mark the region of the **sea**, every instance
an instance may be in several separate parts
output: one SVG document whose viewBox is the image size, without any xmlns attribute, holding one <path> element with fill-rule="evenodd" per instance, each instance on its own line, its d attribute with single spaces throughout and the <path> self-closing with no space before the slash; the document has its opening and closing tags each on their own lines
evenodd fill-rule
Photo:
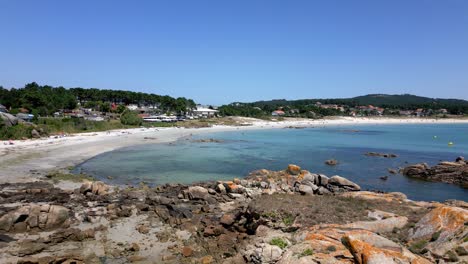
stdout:
<svg viewBox="0 0 468 264">
<path fill-rule="evenodd" d="M 88 174 L 109 183 L 121 185 L 138 185 L 141 181 L 151 185 L 156 185 L 168 183 L 189 183 L 214 180 L 229 180 L 246 176 L 249 172 L 260 169 L 277 170 L 285 169 L 290 164 L 295 164 L 314 173 L 320 173 L 328 176 L 339 175 L 355 182 L 365 190 L 377 190 L 389 192 L 404 192 L 409 199 L 428 201 L 443 201 L 449 199 L 468 201 L 468 190 L 452 184 L 430 182 L 409 178 L 400 174 L 390 174 L 388 170 L 402 168 L 411 164 L 423 162 L 434 165 L 441 161 L 453 161 L 459 156 L 468 157 L 468 124 L 422 124 L 360 125 L 337 125 L 321 127 L 278 129 L 240 130 L 196 135 L 165 144 L 150 144 L 124 148 L 98 155 L 77 166 L 74 171 Z M 364 155 L 368 152 L 396 154 L 397 158 L 372 157 Z M 336 159 L 339 163 L 335 166 L 330 166 L 323 163 L 329 159 Z M 200 142 L 200 139 L 214 139 L 215 142 Z M 388 176 L 387 180 L 382 180 L 381 176 Z"/>
</svg>

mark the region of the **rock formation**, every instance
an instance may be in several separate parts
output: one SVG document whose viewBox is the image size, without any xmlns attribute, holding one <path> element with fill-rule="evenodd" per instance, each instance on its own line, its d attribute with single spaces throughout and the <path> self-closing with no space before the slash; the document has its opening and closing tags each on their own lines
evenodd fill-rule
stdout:
<svg viewBox="0 0 468 264">
<path fill-rule="evenodd" d="M 458 157 L 455 162 L 441 162 L 437 165 L 431 167 L 425 163 L 421 163 L 405 167 L 402 172 L 405 175 L 409 177 L 416 178 L 429 181 L 433 181 L 442 182 L 459 185 L 465 188 L 468 188 L 468 162 L 462 157 Z"/>
<path fill-rule="evenodd" d="M 361 191 L 358 185 L 342 177 L 311 173 L 291 164 L 287 169 L 280 171 L 258 170 L 243 179 L 229 181 L 207 182 L 190 185 L 168 184 L 151 188 L 147 186 L 122 188 L 113 188 L 101 182 L 84 182 L 79 190 L 67 191 L 56 188 L 49 182 L 41 182 L 0 185 L 0 258 L 3 263 L 103 263 L 172 263 L 426 263 L 456 261 L 468 261 L 466 236 L 468 232 L 468 205 L 461 201 L 452 201 L 446 204 L 409 201 L 403 193 L 380 193 Z"/>
</svg>

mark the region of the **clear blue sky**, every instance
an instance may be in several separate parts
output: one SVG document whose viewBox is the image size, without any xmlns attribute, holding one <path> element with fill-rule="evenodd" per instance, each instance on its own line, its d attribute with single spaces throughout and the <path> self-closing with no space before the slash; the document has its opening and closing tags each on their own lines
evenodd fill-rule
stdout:
<svg viewBox="0 0 468 264">
<path fill-rule="evenodd" d="M 70 87 L 89 87 L 133 90 L 193 98 L 198 102 L 211 104 L 279 98 L 295 99 L 308 98 L 349 97 L 371 93 L 409 93 L 431 97 L 468 98 L 468 0 L 331 0 L 277 1 L 273 0 L 221 1 L 188 0 L 152 1 L 96 1 L 0 0 L 0 84 L 7 88 L 20 87 L 29 82 Z"/>
</svg>

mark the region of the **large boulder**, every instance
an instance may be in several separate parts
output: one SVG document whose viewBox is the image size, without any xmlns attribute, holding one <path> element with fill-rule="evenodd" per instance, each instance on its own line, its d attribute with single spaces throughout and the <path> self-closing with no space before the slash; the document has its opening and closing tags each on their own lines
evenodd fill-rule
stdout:
<svg viewBox="0 0 468 264">
<path fill-rule="evenodd" d="M 340 195 L 347 197 L 362 199 L 367 200 L 377 200 L 382 201 L 389 202 L 393 201 L 402 202 L 407 200 L 407 196 L 404 194 L 399 192 L 383 193 L 378 193 L 366 191 L 360 191 L 358 192 L 351 192 L 343 193 Z"/>
<path fill-rule="evenodd" d="M 368 213 L 368 217 L 376 220 L 370 221 L 359 221 L 352 223 L 344 225 L 344 227 L 356 229 L 363 229 L 374 232 L 391 232 L 396 229 L 400 229 L 404 227 L 408 222 L 408 217 L 400 216 L 385 212 L 379 211 L 373 211 Z"/>
<path fill-rule="evenodd" d="M 353 256 L 341 242 L 340 239 L 343 235 L 341 230 L 333 229 L 318 229 L 320 230 L 302 231 L 298 231 L 296 234 L 297 243 L 289 248 L 283 255 L 278 264 L 307 263 L 337 263 L 335 264 L 344 263 L 349 264 L 353 263 Z"/>
<path fill-rule="evenodd" d="M 92 181 L 85 181 L 80 188 L 80 193 L 84 194 L 91 193 L 95 195 L 103 195 L 107 194 L 110 188 L 110 186 L 109 186 L 104 183 L 100 181 L 90 182 Z"/>
<path fill-rule="evenodd" d="M 299 263 L 352 263 L 369 264 L 392 263 L 422 264 L 431 263 L 424 258 L 416 255 L 400 245 L 373 232 L 360 229 L 352 229 L 335 225 L 325 226 L 321 225 L 312 227 L 308 230 L 300 231 L 295 234 L 296 245 L 292 246 L 288 251 L 283 254 L 280 264 Z"/>
<path fill-rule="evenodd" d="M 422 257 L 416 255 L 392 241 L 373 233 L 360 231 L 362 232 L 351 232 L 342 237 L 342 242 L 354 256 L 355 263 L 364 264 L 377 264 L 384 263 L 393 264 L 391 263 L 399 264 L 403 263 L 414 264 L 428 264 L 432 262 Z"/>
<path fill-rule="evenodd" d="M 424 245 L 424 249 L 436 256 L 443 256 L 456 253 L 457 250 L 467 252 L 468 250 L 468 242 L 465 240 L 468 235 L 468 210 L 462 208 L 449 206 L 439 206 L 428 213 L 418 222 L 410 233 L 409 237 L 411 245 Z M 468 262 L 468 256 L 461 254 L 460 258 Z"/>
<path fill-rule="evenodd" d="M 8 113 L 6 113 L 0 112 L 0 122 L 3 123 L 4 126 L 8 127 L 16 125 L 22 121 L 18 118 Z"/>
<path fill-rule="evenodd" d="M 406 176 L 420 179 L 429 181 L 433 181 L 442 182 L 460 185 L 463 187 L 468 188 L 468 164 L 463 157 L 458 157 L 455 162 L 446 162 L 448 161 L 440 162 L 438 165 L 431 167 L 424 163 L 417 164 L 408 166 L 401 171 Z"/>
<path fill-rule="evenodd" d="M 203 187 L 199 186 L 190 186 L 187 191 L 188 198 L 191 200 L 204 200 L 209 194 L 207 189 Z"/>
<path fill-rule="evenodd" d="M 44 204 L 46 205 L 29 204 L 21 207 L 4 215 L 0 219 L 0 230 L 6 231 L 23 232 L 33 228 L 46 229 L 52 229 L 68 225 L 69 220 L 69 210 L 62 206 Z"/>
<path fill-rule="evenodd" d="M 353 182 L 343 177 L 339 176 L 335 175 L 337 176 L 333 176 L 328 180 L 328 184 L 332 186 L 332 188 L 335 187 L 339 187 L 337 188 L 344 189 L 350 191 L 358 191 L 361 189 L 360 186 Z"/>
<path fill-rule="evenodd" d="M 301 172 L 301 168 L 298 166 L 293 164 L 289 164 L 287 170 L 287 172 L 291 175 L 299 175 Z"/>
</svg>

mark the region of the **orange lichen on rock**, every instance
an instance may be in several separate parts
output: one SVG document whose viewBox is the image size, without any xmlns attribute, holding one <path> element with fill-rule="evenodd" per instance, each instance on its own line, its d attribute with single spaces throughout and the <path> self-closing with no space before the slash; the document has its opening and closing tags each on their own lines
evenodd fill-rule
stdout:
<svg viewBox="0 0 468 264">
<path fill-rule="evenodd" d="M 409 237 L 413 240 L 425 238 L 430 238 L 432 234 L 438 231 L 441 231 L 441 238 L 444 238 L 454 234 L 458 230 L 466 228 L 464 223 L 468 222 L 468 210 L 456 207 L 446 206 L 439 206 L 424 216 L 416 225 L 415 232 Z"/>
<path fill-rule="evenodd" d="M 298 166 L 293 164 L 289 164 L 287 170 L 288 173 L 292 175 L 296 175 L 300 174 L 301 170 L 302 169 Z"/>
<path fill-rule="evenodd" d="M 363 241 L 359 239 L 354 238 L 351 234 L 343 237 L 343 242 L 353 255 L 355 259 L 356 263 L 362 264 L 371 263 L 399 263 L 422 264 L 428 264 L 432 262 L 424 258 L 420 257 L 400 248 L 396 250 L 392 249 L 380 248 Z"/>
</svg>

